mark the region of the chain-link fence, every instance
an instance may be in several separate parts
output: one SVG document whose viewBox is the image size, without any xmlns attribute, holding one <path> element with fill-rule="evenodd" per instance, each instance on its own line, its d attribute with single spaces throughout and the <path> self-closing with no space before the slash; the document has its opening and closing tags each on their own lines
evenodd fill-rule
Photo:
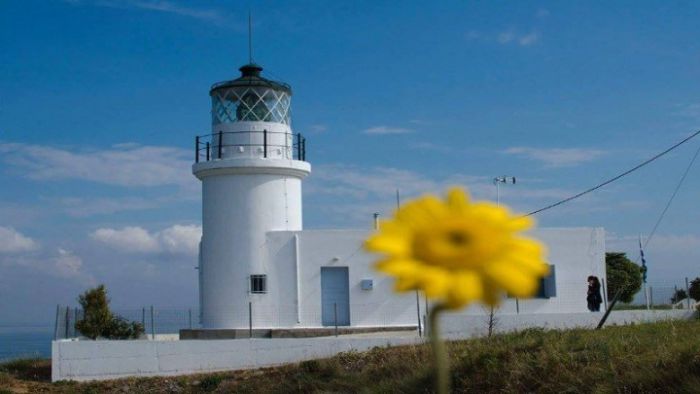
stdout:
<svg viewBox="0 0 700 394">
<path fill-rule="evenodd" d="M 112 309 L 113 315 L 121 317 L 131 322 L 136 322 L 141 324 L 144 329 L 143 339 L 148 339 L 167 334 L 176 334 L 182 329 L 190 329 L 198 327 L 199 315 L 199 310 L 196 308 L 157 308 L 149 305 L 149 307 L 135 308 Z M 59 306 L 56 309 L 55 323 L 54 328 L 54 339 L 76 338 L 82 336 L 76 327 L 76 323 L 84 318 L 84 311 L 77 307 Z"/>
<path fill-rule="evenodd" d="M 694 309 L 698 301 L 690 297 L 691 291 L 691 278 L 684 278 L 677 281 L 655 281 L 643 284 L 641 288 L 634 296 L 632 301 L 628 303 L 618 303 L 615 308 L 616 310 L 621 309 Z"/>
</svg>

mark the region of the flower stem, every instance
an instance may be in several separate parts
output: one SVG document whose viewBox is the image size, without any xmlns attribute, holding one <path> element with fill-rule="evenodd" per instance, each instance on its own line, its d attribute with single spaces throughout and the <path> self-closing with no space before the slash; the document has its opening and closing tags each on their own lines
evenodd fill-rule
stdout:
<svg viewBox="0 0 700 394">
<path fill-rule="evenodd" d="M 449 362 L 444 342 L 440 339 L 439 324 L 439 316 L 441 312 L 448 308 L 443 304 L 437 304 L 429 311 L 430 336 L 431 344 L 433 351 L 435 365 L 436 379 L 436 390 L 438 394 L 446 394 L 450 391 L 449 378 Z"/>
</svg>

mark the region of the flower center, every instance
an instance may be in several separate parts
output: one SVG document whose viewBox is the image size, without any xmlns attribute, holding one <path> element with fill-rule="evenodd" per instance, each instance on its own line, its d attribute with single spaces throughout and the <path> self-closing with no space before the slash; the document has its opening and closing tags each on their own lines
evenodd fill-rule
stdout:
<svg viewBox="0 0 700 394">
<path fill-rule="evenodd" d="M 452 269 L 474 269 L 490 261 L 498 255 L 503 245 L 503 237 L 498 235 L 487 226 L 479 225 L 469 221 L 455 220 L 440 224 L 433 228 L 427 229 L 416 234 L 413 240 L 413 249 L 417 258 L 427 264 Z"/>
<path fill-rule="evenodd" d="M 447 237 L 451 243 L 458 247 L 463 246 L 467 243 L 468 243 L 471 237 L 464 233 L 456 231 L 452 231 L 447 234 Z"/>
</svg>

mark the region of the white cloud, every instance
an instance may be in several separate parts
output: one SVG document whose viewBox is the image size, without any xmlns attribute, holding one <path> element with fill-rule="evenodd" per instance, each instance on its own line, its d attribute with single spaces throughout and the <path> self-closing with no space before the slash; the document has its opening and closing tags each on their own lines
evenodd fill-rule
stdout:
<svg viewBox="0 0 700 394">
<path fill-rule="evenodd" d="M 327 125 L 321 124 L 314 124 L 310 126 L 310 130 L 314 132 L 321 133 L 327 131 L 328 129 Z"/>
<path fill-rule="evenodd" d="M 188 17 L 208 22 L 220 22 L 224 19 L 219 11 L 212 9 L 197 8 L 180 5 L 174 2 L 165 0 L 90 0 L 85 1 L 77 0 L 63 0 L 73 5 L 77 5 L 82 3 L 102 7 L 128 9 L 141 9 L 145 10 L 171 14 Z"/>
<path fill-rule="evenodd" d="M 82 151 L 75 151 L 38 145 L 10 143 L 0 143 L 0 151 L 3 155 L 0 160 L 13 167 L 32 180 L 64 180 L 75 179 L 120 186 L 152 186 L 177 185 L 184 189 L 193 189 L 197 182 L 190 172 L 192 152 L 179 148 L 160 146 L 120 145 L 105 149 Z"/>
<path fill-rule="evenodd" d="M 389 134 L 402 134 L 411 133 L 415 131 L 407 128 L 398 127 L 394 127 L 381 125 L 382 126 L 374 126 L 366 129 L 361 132 L 368 134 L 378 135 Z"/>
<path fill-rule="evenodd" d="M 58 201 L 64 208 L 65 212 L 72 216 L 79 217 L 86 217 L 96 215 L 112 214 L 119 212 L 141 210 L 149 209 L 159 207 L 164 202 L 159 199 L 127 198 L 106 198 L 90 199 L 70 197 L 61 199 Z"/>
<path fill-rule="evenodd" d="M 511 30 L 507 30 L 502 32 L 498 34 L 497 39 L 498 43 L 504 45 L 513 43 L 522 46 L 530 46 L 538 42 L 540 38 L 539 33 L 533 31 L 533 32 L 522 34 Z"/>
<path fill-rule="evenodd" d="M 93 284 L 95 281 L 93 276 L 83 271 L 83 262 L 82 258 L 71 251 L 60 247 L 52 251 L 49 251 L 36 253 L 32 251 L 26 251 L 25 253 L 0 256 L 0 269 L 13 269 L 19 267 L 30 270 L 37 273 L 44 274 L 54 277 L 73 279 L 82 284 Z"/>
<path fill-rule="evenodd" d="M 15 253 L 30 252 L 39 249 L 39 244 L 32 239 L 22 234 L 11 227 L 6 227 L 0 226 L 0 253 Z"/>
<path fill-rule="evenodd" d="M 514 40 L 516 35 L 512 32 L 508 31 L 504 32 L 499 33 L 498 38 L 498 42 L 502 44 L 506 44 Z"/>
<path fill-rule="evenodd" d="M 700 103 L 691 103 L 689 104 L 677 105 L 678 109 L 674 114 L 682 117 L 687 118 L 693 121 L 700 121 Z"/>
<path fill-rule="evenodd" d="M 193 225 L 173 225 L 157 234 L 161 247 L 171 253 L 193 255 L 197 255 L 202 232 L 201 226 Z"/>
<path fill-rule="evenodd" d="M 59 276 L 68 277 L 76 277 L 82 275 L 81 269 L 83 264 L 81 258 L 70 251 L 60 248 L 58 250 L 58 254 L 53 260 L 54 266 Z"/>
<path fill-rule="evenodd" d="M 90 234 L 91 238 L 112 248 L 127 253 L 168 253 L 175 254 L 196 255 L 198 250 L 198 246 L 202 231 L 201 226 L 193 225 L 174 225 L 161 231 L 152 233 L 140 227 L 125 227 L 121 229 L 101 228 Z"/>
<path fill-rule="evenodd" d="M 518 40 L 519 45 L 524 46 L 529 46 L 535 44 L 539 39 L 539 34 L 534 32 L 530 33 L 519 37 Z"/>
<path fill-rule="evenodd" d="M 113 248 L 126 252 L 156 252 L 160 250 L 160 246 L 157 239 L 146 230 L 140 227 L 125 227 L 119 230 L 108 228 L 100 228 L 91 234 L 92 238 Z"/>
<path fill-rule="evenodd" d="M 522 147 L 512 147 L 503 151 L 503 153 L 541 162 L 547 166 L 554 167 L 558 167 L 573 166 L 594 160 L 608 153 L 602 150 L 596 149 L 572 148 L 544 148 Z"/>
</svg>

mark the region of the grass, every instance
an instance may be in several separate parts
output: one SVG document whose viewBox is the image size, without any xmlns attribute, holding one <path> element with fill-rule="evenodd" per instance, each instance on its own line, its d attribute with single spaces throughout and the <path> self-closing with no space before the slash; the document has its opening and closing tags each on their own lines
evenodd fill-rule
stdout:
<svg viewBox="0 0 700 394">
<path fill-rule="evenodd" d="M 453 386 L 457 392 L 553 392 L 579 393 L 600 392 L 698 392 L 700 385 L 700 342 L 697 338 L 700 322 L 696 320 L 609 327 L 599 331 L 589 330 L 549 331 L 534 329 L 482 339 L 451 342 L 448 347 L 451 357 Z M 390 348 L 376 348 L 366 352 L 347 352 L 328 359 L 307 361 L 296 364 L 256 370 L 162 378 L 141 378 L 89 383 L 62 382 L 53 384 L 25 376 L 44 376 L 36 373 L 36 362 L 17 362 L 12 366 L 0 365 L 0 370 L 12 376 L 10 390 L 34 392 L 84 393 L 99 392 L 144 392 L 219 393 L 238 392 L 242 393 L 375 392 L 423 393 L 432 391 L 431 353 L 429 346 L 419 345 Z"/>
</svg>

